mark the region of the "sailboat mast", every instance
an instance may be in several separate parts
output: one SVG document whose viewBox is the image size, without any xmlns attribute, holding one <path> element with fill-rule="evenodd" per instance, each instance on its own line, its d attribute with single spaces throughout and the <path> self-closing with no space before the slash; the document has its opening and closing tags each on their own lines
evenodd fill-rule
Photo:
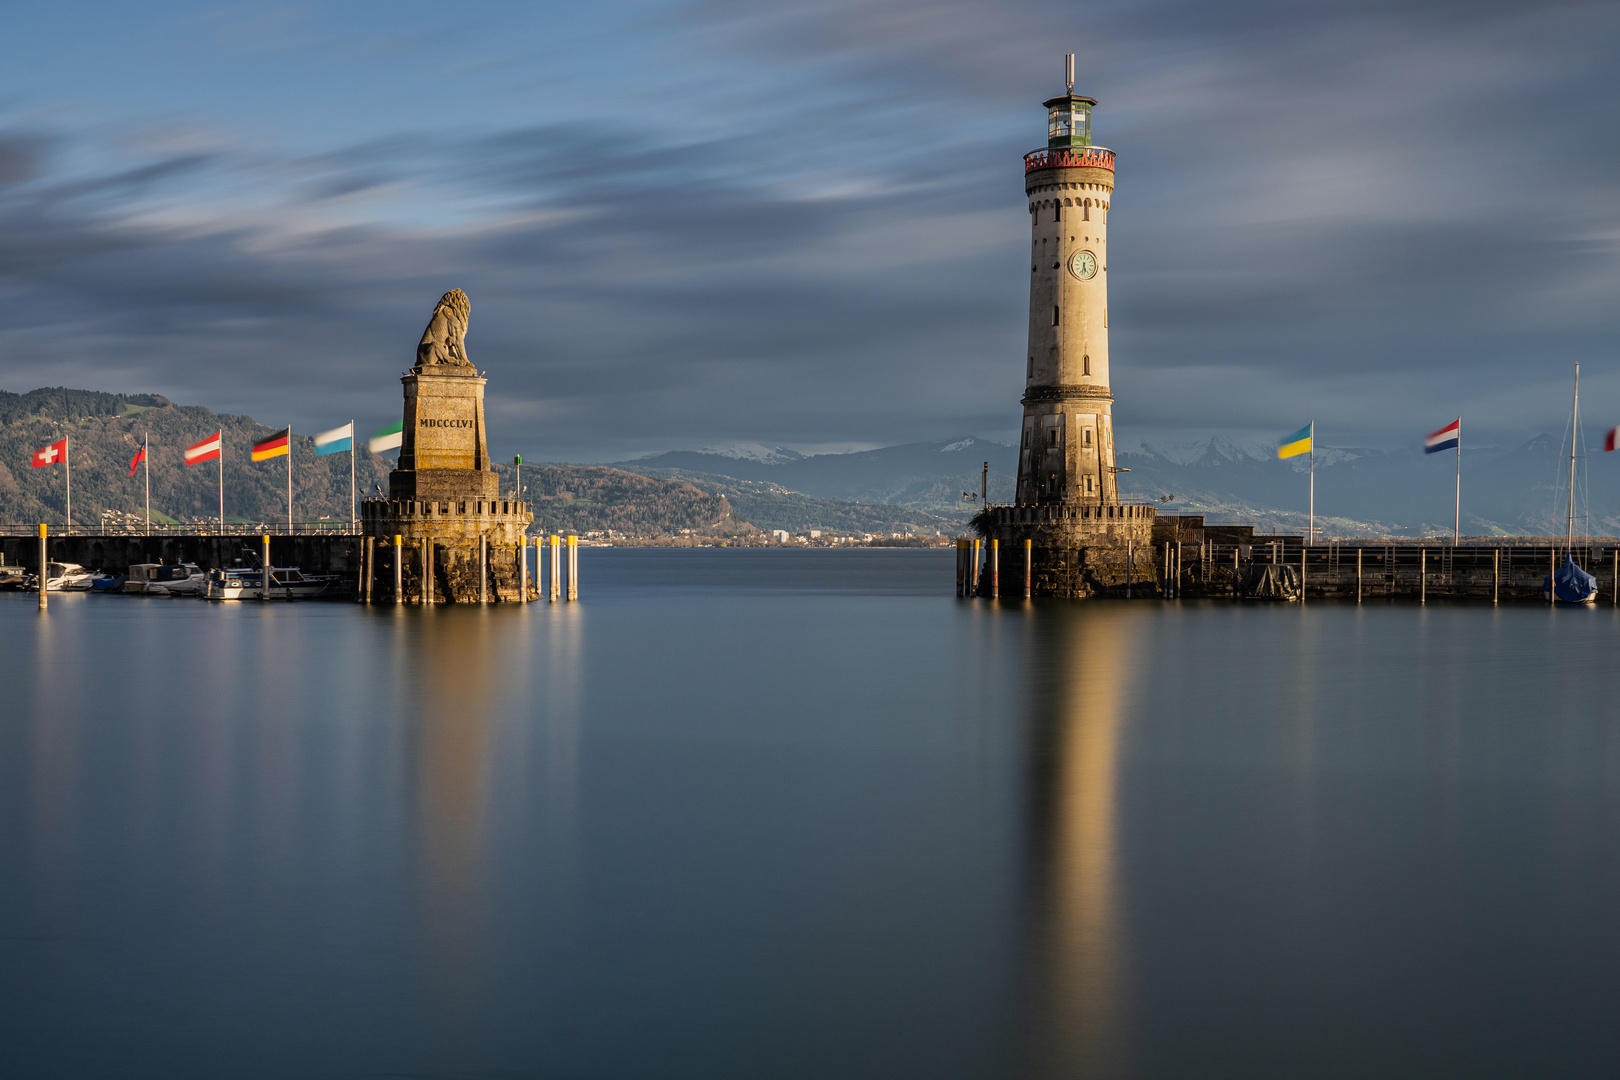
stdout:
<svg viewBox="0 0 1620 1080">
<path fill-rule="evenodd" d="M 1566 540 L 1566 555 L 1572 553 L 1575 487 L 1575 451 L 1578 427 L 1579 365 L 1577 362 L 1575 370 L 1574 397 L 1572 407 L 1572 419 L 1569 469 Z"/>
</svg>

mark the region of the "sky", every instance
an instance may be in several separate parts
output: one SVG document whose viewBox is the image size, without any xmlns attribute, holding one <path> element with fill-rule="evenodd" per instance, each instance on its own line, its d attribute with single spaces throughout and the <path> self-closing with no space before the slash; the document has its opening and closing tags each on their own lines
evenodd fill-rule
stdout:
<svg viewBox="0 0 1620 1080">
<path fill-rule="evenodd" d="M 754 443 L 820 452 L 1017 431 L 1027 328 L 1027 215 L 1020 156 L 1045 143 L 1043 99 L 1062 91 L 1063 53 L 1077 53 L 1077 91 L 1098 99 L 1093 138 L 1118 154 L 1110 221 L 1110 347 L 1120 442 L 1172 444 L 1218 435 L 1265 442 L 1315 419 L 1321 445 L 1399 447 L 1461 414 L 1473 443 L 1513 443 L 1566 423 L 1574 364 L 1582 363 L 1583 415 L 1595 431 L 1620 421 L 1620 3 L 1222 2 L 1032 3 L 825 2 L 143 4 L 62 1 L 7 10 L 9 55 L 0 77 L 0 390 L 63 386 L 164 396 L 311 432 L 355 418 L 364 432 L 398 419 L 399 384 L 437 297 L 456 286 L 472 297 L 468 354 L 487 375 L 491 451 L 500 459 L 606 461 L 666 450 Z"/>
</svg>

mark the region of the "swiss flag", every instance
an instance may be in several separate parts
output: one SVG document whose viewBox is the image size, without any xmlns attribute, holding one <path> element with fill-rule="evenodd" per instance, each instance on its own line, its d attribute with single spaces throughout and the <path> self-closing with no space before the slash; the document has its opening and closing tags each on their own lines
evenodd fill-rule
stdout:
<svg viewBox="0 0 1620 1080">
<path fill-rule="evenodd" d="M 52 465 L 63 461 L 67 452 L 67 439 L 50 444 L 34 453 L 31 460 L 32 466 L 36 468 Z"/>
</svg>

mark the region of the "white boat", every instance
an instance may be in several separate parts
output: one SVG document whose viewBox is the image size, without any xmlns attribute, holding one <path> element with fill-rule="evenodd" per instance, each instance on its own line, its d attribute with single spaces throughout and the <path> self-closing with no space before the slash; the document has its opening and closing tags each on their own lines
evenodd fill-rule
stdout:
<svg viewBox="0 0 1620 1080">
<path fill-rule="evenodd" d="M 256 600 L 262 597 L 262 573 L 259 567 L 241 569 L 213 570 L 208 573 L 203 595 L 210 600 Z M 319 596 L 331 590 L 339 580 L 338 575 L 305 575 L 297 567 L 271 567 L 270 600 L 303 599 Z"/>
<path fill-rule="evenodd" d="M 91 589 L 94 573 L 86 570 L 81 564 L 49 562 L 47 566 L 46 591 L 87 591 Z M 28 587 L 37 588 L 37 576 L 33 576 Z"/>
<path fill-rule="evenodd" d="M 135 564 L 131 566 L 122 590 L 127 594 L 197 596 L 203 594 L 207 581 L 207 575 L 197 564 L 181 563 L 177 564 Z"/>
</svg>

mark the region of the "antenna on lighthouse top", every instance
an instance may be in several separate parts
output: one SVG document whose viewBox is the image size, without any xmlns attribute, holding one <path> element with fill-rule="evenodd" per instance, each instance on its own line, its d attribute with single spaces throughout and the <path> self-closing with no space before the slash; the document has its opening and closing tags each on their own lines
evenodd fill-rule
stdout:
<svg viewBox="0 0 1620 1080">
<path fill-rule="evenodd" d="M 1066 54 L 1065 69 L 1066 67 L 1066 83 L 1068 92 L 1072 95 L 1075 81 L 1074 72 L 1074 54 Z"/>
</svg>

